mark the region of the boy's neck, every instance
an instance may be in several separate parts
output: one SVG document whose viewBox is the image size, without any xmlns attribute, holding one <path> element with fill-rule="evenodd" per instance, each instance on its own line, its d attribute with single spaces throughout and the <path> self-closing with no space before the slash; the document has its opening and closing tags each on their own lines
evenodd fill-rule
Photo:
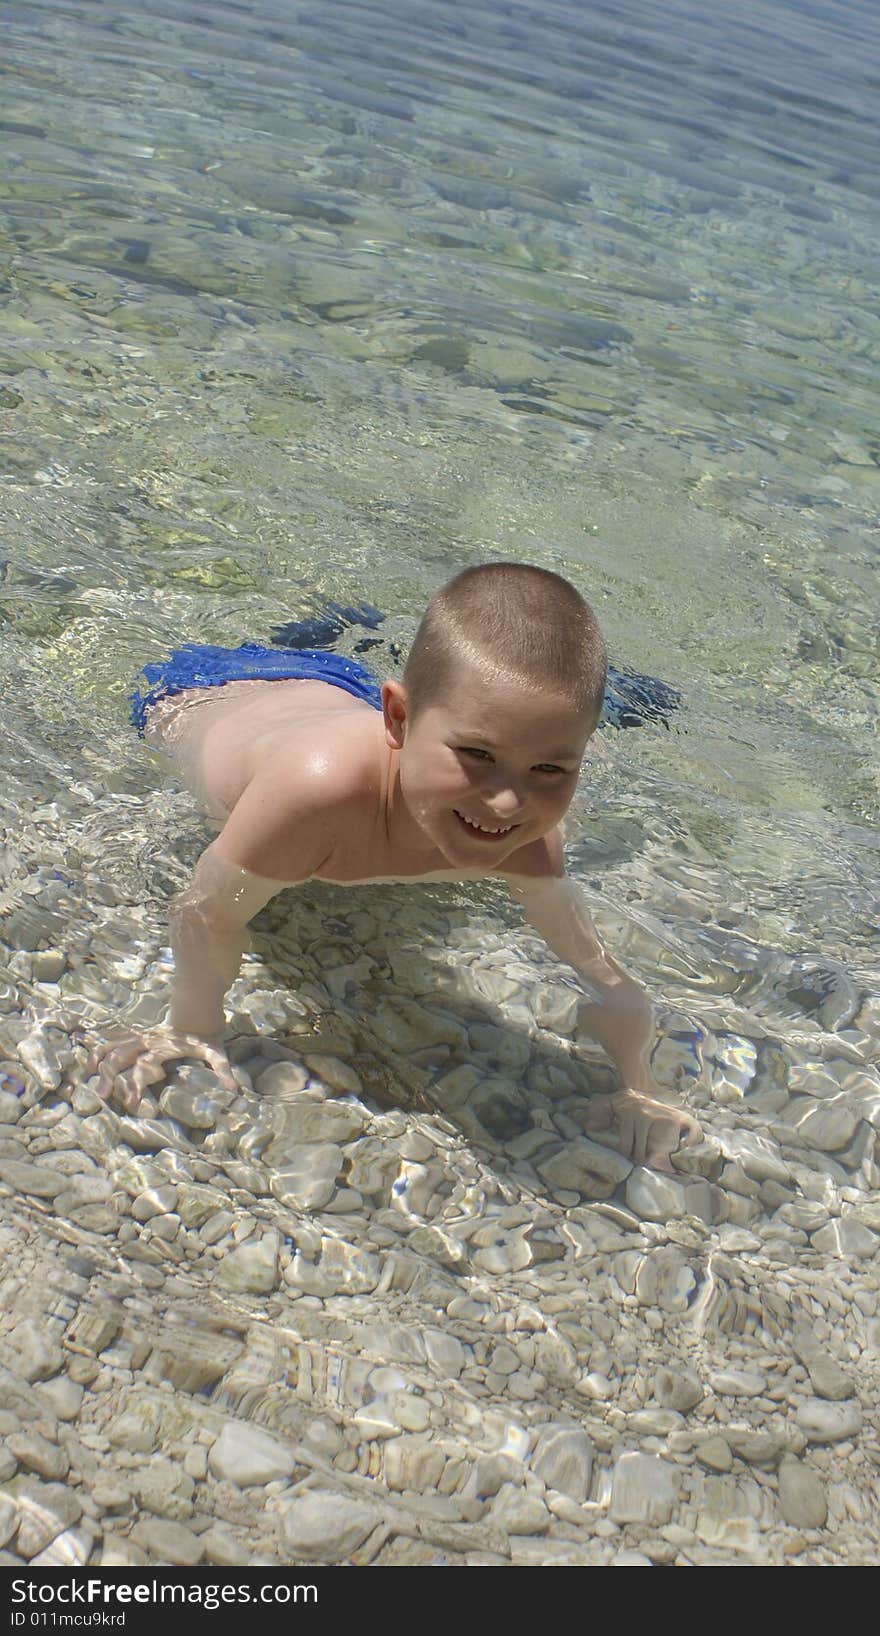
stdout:
<svg viewBox="0 0 880 1636">
<path fill-rule="evenodd" d="M 400 751 L 383 743 L 384 758 L 383 769 L 384 824 L 389 850 L 393 856 L 424 858 L 426 869 L 448 867 L 448 861 L 417 822 L 407 806 L 401 786 L 400 773 Z"/>
</svg>

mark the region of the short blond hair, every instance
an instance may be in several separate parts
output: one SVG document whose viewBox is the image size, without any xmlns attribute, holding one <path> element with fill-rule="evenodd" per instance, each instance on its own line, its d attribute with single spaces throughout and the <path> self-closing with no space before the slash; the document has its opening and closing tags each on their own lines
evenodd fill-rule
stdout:
<svg viewBox="0 0 880 1636">
<path fill-rule="evenodd" d="M 569 581 L 547 569 L 503 561 L 463 570 L 432 597 L 417 631 L 403 674 L 412 715 L 451 691 L 461 664 L 469 663 L 566 696 L 578 710 L 598 720 L 605 692 L 607 661 L 604 641 L 592 608 Z"/>
</svg>

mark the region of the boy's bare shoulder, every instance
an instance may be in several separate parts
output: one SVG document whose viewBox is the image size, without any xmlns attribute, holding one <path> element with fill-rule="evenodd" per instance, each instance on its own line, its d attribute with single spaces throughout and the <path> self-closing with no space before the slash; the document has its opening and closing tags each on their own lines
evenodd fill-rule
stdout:
<svg viewBox="0 0 880 1636">
<path fill-rule="evenodd" d="M 304 730 L 301 725 L 289 739 L 279 734 L 256 764 L 214 846 L 220 856 L 248 870 L 277 880 L 300 881 L 315 875 L 331 857 L 340 835 L 347 831 L 354 811 L 366 822 L 371 804 L 378 802 L 381 791 L 381 760 L 373 733 L 365 733 L 362 719 L 353 728 L 337 719 Z"/>
</svg>

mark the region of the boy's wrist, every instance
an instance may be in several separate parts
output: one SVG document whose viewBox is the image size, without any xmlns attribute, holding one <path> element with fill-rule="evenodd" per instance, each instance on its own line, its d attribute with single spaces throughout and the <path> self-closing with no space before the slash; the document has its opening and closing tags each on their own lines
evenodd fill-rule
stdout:
<svg viewBox="0 0 880 1636">
<path fill-rule="evenodd" d="M 169 1020 L 171 1029 L 176 1033 L 190 1035 L 209 1043 L 216 1043 L 222 1040 L 226 1024 L 225 1014 L 222 1008 L 199 1011 L 182 1003 L 178 1005 L 172 1003 Z"/>
</svg>

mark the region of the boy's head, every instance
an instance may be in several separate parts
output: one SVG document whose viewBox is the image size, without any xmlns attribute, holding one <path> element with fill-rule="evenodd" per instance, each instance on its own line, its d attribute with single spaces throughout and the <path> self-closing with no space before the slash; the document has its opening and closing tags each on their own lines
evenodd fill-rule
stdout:
<svg viewBox="0 0 880 1636">
<path fill-rule="evenodd" d="M 403 676 L 410 716 L 416 718 L 427 704 L 445 700 L 463 670 L 482 672 L 486 678 L 500 678 L 568 698 L 576 711 L 598 723 L 605 689 L 607 662 L 604 642 L 592 609 L 570 583 L 553 572 L 532 566 L 507 562 L 465 569 L 432 597 L 416 634 Z"/>
<path fill-rule="evenodd" d="M 422 831 L 452 863 L 498 868 L 517 849 L 548 834 L 559 823 L 573 796 L 583 752 L 601 714 L 606 672 L 605 646 L 593 613 L 571 584 L 549 571 L 513 564 L 499 564 L 463 571 L 432 599 L 416 636 L 402 682 L 386 682 L 382 688 L 387 743 L 400 751 L 399 776 L 404 802 Z"/>
</svg>

